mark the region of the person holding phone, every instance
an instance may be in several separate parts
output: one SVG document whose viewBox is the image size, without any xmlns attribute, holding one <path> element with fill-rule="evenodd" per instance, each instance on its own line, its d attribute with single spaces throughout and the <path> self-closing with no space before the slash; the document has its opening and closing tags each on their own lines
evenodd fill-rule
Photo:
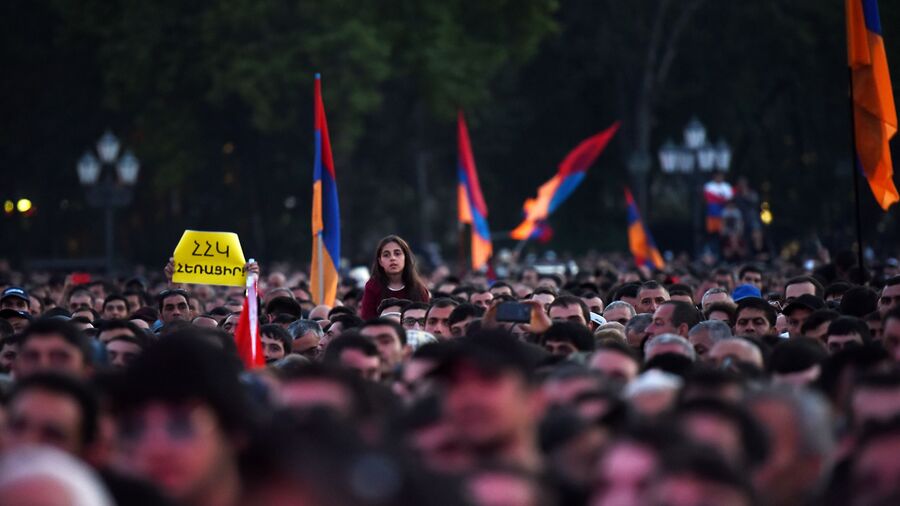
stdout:
<svg viewBox="0 0 900 506">
<path fill-rule="evenodd" d="M 365 286 L 363 297 L 360 306 L 360 315 L 365 320 L 370 320 L 377 317 L 377 307 L 385 299 L 389 297 L 427 303 L 431 297 L 416 268 L 415 259 L 406 241 L 395 235 L 389 235 L 380 241 L 375 251 L 375 256 L 371 270 L 372 274 Z"/>
</svg>

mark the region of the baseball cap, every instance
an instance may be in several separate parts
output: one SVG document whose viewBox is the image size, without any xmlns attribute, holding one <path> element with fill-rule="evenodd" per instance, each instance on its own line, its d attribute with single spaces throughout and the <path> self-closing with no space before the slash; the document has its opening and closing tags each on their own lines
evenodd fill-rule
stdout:
<svg viewBox="0 0 900 506">
<path fill-rule="evenodd" d="M 33 321 L 33 317 L 29 313 L 8 308 L 6 309 L 0 310 L 0 319 L 19 318 L 23 318 L 29 321 Z"/>
<path fill-rule="evenodd" d="M 734 302 L 738 302 L 740 300 L 744 298 L 751 297 L 761 298 L 761 294 L 760 290 L 756 287 L 752 285 L 748 284 L 742 284 L 735 288 L 732 294 L 732 298 Z"/>
<path fill-rule="evenodd" d="M 18 298 L 23 300 L 27 302 L 30 300 L 27 292 L 22 288 L 13 286 L 5 289 L 0 296 L 0 301 L 4 300 L 8 298 Z"/>
<path fill-rule="evenodd" d="M 602 315 L 593 312 L 590 312 L 590 320 L 596 325 L 602 325 L 608 322 L 606 320 Z"/>
<path fill-rule="evenodd" d="M 805 309 L 813 311 L 824 308 L 825 304 L 824 300 L 814 295 L 808 294 L 803 294 L 794 299 L 791 303 L 786 306 L 783 311 L 784 315 L 788 316 L 797 309 Z"/>
</svg>

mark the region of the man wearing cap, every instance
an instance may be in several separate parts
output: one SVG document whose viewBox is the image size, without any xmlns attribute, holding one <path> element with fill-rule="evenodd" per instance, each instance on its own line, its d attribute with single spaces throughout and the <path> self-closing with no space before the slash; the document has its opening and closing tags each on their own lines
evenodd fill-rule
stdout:
<svg viewBox="0 0 900 506">
<path fill-rule="evenodd" d="M 29 296 L 23 288 L 19 287 L 9 287 L 4 290 L 0 296 L 0 309 L 9 309 L 30 314 L 30 301 Z"/>
<path fill-rule="evenodd" d="M 823 300 L 814 295 L 806 294 L 802 294 L 796 298 L 785 307 L 783 313 L 787 319 L 788 334 L 790 338 L 801 337 L 801 328 L 807 319 L 814 311 L 824 308 L 825 304 Z"/>
<path fill-rule="evenodd" d="M 22 333 L 32 320 L 32 316 L 28 312 L 9 308 L 0 309 L 0 319 L 6 320 L 12 327 L 15 333 Z"/>
<path fill-rule="evenodd" d="M 446 387 L 444 406 L 447 419 L 456 430 L 459 441 L 477 463 L 491 463 L 515 466 L 530 471 L 540 471 L 542 467 L 541 455 L 537 445 L 538 418 L 541 411 L 541 399 L 533 371 L 539 360 L 527 346 L 501 331 L 482 331 L 471 337 L 461 338 L 454 342 L 451 349 L 433 373 L 441 378 Z"/>
<path fill-rule="evenodd" d="M 736 303 L 742 299 L 749 297 L 761 298 L 761 294 L 760 290 L 756 286 L 749 284 L 742 284 L 735 288 L 732 294 L 732 300 Z"/>
</svg>

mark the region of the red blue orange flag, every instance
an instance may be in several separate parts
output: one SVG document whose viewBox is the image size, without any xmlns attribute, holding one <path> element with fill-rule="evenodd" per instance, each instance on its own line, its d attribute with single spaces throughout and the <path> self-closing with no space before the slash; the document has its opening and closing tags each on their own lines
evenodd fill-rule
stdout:
<svg viewBox="0 0 900 506">
<path fill-rule="evenodd" d="M 877 0 L 846 0 L 846 13 L 848 48 L 848 63 L 851 69 L 855 154 L 857 167 L 865 176 L 877 202 L 885 211 L 900 198 L 893 180 L 893 172 L 889 141 L 896 134 L 898 124 L 886 54 L 883 40 Z"/>
<path fill-rule="evenodd" d="M 310 273 L 310 285 L 313 302 L 333 306 L 337 292 L 340 255 L 340 220 L 337 185 L 330 141 L 321 89 L 321 76 L 316 73 L 315 84 L 315 110 L 314 114 L 315 136 L 315 155 L 313 173 L 312 234 L 313 240 L 312 262 Z"/>
<path fill-rule="evenodd" d="M 723 213 L 726 205 L 733 197 L 733 191 L 731 187 L 728 183 L 724 182 L 709 181 L 704 186 L 704 197 L 707 205 L 706 218 L 706 231 L 710 234 L 717 234 L 722 231 Z"/>
<path fill-rule="evenodd" d="M 488 210 L 484 200 L 479 181 L 469 136 L 463 113 L 458 111 L 458 163 L 457 167 L 458 179 L 458 217 L 460 224 L 471 224 L 471 264 L 473 270 L 480 270 L 486 265 L 492 254 L 492 244 L 487 219 Z"/>
<path fill-rule="evenodd" d="M 660 270 L 665 267 L 665 263 L 649 231 L 643 224 L 637 207 L 630 191 L 627 187 L 625 190 L 625 197 L 627 208 L 628 230 L 628 236 L 629 248 L 633 256 L 637 266 L 642 267 L 654 268 Z"/>
<path fill-rule="evenodd" d="M 558 172 L 538 189 L 538 194 L 536 198 L 527 200 L 523 206 L 525 218 L 521 224 L 510 233 L 511 237 L 520 240 L 530 239 L 534 234 L 539 223 L 543 221 L 561 205 L 574 191 L 584 178 L 588 169 L 607 146 L 619 127 L 619 121 L 605 130 L 583 141 L 565 157 L 559 166 Z"/>
</svg>

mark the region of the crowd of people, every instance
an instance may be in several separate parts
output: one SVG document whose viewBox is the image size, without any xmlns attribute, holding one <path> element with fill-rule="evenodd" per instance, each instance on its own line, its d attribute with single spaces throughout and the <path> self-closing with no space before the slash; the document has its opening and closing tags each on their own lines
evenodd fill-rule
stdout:
<svg viewBox="0 0 900 506">
<path fill-rule="evenodd" d="M 390 235 L 377 245 L 368 282 L 342 281 L 333 305 L 314 304 L 305 273 L 247 264 L 248 274 L 260 277 L 260 344 L 267 366 L 244 368 L 233 338 L 245 297 L 244 289 L 171 283 L 171 264 L 154 277 L 90 278 L 8 271 L 0 282 L 0 505 L 122 505 L 251 506 L 326 505 L 621 506 L 900 505 L 900 269 L 894 259 L 860 269 L 849 253 L 812 267 L 784 262 L 711 267 L 676 263 L 656 273 L 593 259 L 567 272 L 545 272 L 533 266 L 513 266 L 502 280 L 477 272 L 454 278 L 443 269 L 424 275 L 404 239 Z"/>
</svg>

